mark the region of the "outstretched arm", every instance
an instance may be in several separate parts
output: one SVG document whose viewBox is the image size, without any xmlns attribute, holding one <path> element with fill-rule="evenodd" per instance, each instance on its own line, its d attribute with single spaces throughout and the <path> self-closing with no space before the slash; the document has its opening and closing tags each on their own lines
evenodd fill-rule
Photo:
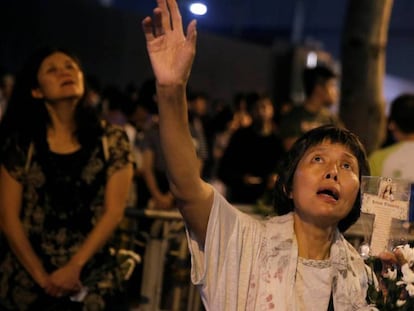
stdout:
<svg viewBox="0 0 414 311">
<path fill-rule="evenodd" d="M 157 85 L 157 96 L 160 120 L 159 120 L 161 144 L 166 162 L 170 188 L 174 196 L 181 202 L 180 210 L 187 225 L 201 243 L 204 243 L 207 225 L 213 198 L 213 189 L 201 179 L 198 160 L 190 133 L 187 110 L 186 93 L 186 87 L 195 54 L 196 38 L 196 22 L 192 21 L 187 28 L 187 35 L 184 34 L 181 17 L 176 0 L 157 0 L 158 7 L 154 9 L 154 18 L 148 17 L 143 20 L 143 28 L 147 44 L 147 48 Z"/>
</svg>

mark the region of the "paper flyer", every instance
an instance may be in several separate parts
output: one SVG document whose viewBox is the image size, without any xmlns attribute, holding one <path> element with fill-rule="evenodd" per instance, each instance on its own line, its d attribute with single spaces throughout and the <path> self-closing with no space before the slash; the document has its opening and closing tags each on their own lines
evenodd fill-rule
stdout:
<svg viewBox="0 0 414 311">
<path fill-rule="evenodd" d="M 410 203 L 412 184 L 405 180 L 374 176 L 363 176 L 361 187 L 361 212 L 371 215 L 373 219 L 372 232 L 366 232 L 366 239 L 369 243 L 370 247 L 370 255 L 376 256 L 381 252 L 385 250 L 392 250 L 395 246 L 406 243 L 409 235 L 409 228 L 412 221 L 413 212 L 410 208 Z"/>
</svg>

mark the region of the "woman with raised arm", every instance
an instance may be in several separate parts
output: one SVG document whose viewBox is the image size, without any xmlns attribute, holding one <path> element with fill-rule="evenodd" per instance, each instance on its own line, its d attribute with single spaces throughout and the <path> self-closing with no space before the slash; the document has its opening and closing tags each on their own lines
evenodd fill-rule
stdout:
<svg viewBox="0 0 414 311">
<path fill-rule="evenodd" d="M 196 155 L 189 131 L 185 90 L 195 53 L 196 39 L 196 22 L 191 21 L 184 35 L 179 9 L 175 0 L 158 0 L 153 17 L 147 17 L 142 21 L 149 55 L 156 78 L 160 117 L 160 134 L 172 192 L 180 203 L 179 207 L 188 230 L 188 240 L 192 258 L 191 277 L 194 284 L 198 285 L 204 305 L 207 310 L 346 310 L 375 310 L 365 301 L 371 274 L 356 250 L 346 241 L 341 233 L 354 223 L 360 215 L 360 200 L 359 195 L 361 176 L 369 174 L 369 167 L 364 149 L 357 137 L 345 129 L 329 126 L 314 129 L 298 140 L 287 155 L 280 175 L 275 187 L 275 208 L 280 216 L 269 219 L 258 219 L 239 211 L 200 177 Z"/>
<path fill-rule="evenodd" d="M 162 145 L 168 171 L 171 190 L 177 199 L 182 201 L 181 211 L 186 219 L 186 223 L 200 242 L 204 243 L 209 215 L 213 199 L 213 189 L 200 178 L 199 162 L 190 133 L 188 119 L 188 113 L 186 101 L 186 87 L 195 53 L 196 35 L 196 24 L 194 20 L 188 25 L 187 36 L 183 34 L 181 18 L 176 1 L 168 1 L 158 1 L 158 6 L 154 11 L 154 20 L 148 17 L 142 22 L 147 42 L 147 46 L 156 79 L 157 93 L 160 119 L 162 119 L 159 125 Z"/>
</svg>

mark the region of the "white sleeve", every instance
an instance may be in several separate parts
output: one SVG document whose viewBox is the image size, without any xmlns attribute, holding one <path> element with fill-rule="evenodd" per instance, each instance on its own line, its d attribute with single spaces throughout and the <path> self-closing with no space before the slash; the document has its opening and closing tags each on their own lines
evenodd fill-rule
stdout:
<svg viewBox="0 0 414 311">
<path fill-rule="evenodd" d="M 223 196 L 215 190 L 213 204 L 209 219 L 204 250 L 199 245 L 188 230 L 187 235 L 191 257 L 191 279 L 194 284 L 201 286 L 201 292 L 203 300 L 206 299 L 210 302 L 211 311 L 215 309 L 211 303 L 218 306 L 229 305 L 236 306 L 245 303 L 238 300 L 245 300 L 247 296 L 247 291 L 250 279 L 259 251 L 263 234 L 264 234 L 264 227 L 260 221 L 245 213 L 238 210 L 225 200 Z"/>
</svg>

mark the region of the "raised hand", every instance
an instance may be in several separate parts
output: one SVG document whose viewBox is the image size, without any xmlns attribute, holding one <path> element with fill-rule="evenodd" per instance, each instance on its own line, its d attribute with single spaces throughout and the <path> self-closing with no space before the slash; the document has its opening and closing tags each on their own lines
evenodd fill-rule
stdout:
<svg viewBox="0 0 414 311">
<path fill-rule="evenodd" d="M 153 18 L 147 17 L 143 20 L 142 24 L 147 44 L 147 49 L 157 83 L 162 86 L 187 84 L 195 54 L 196 36 L 196 20 L 190 22 L 187 28 L 187 35 L 184 34 L 183 29 L 182 20 L 176 0 L 157 0 L 157 6 L 154 10 L 154 14 Z"/>
</svg>

